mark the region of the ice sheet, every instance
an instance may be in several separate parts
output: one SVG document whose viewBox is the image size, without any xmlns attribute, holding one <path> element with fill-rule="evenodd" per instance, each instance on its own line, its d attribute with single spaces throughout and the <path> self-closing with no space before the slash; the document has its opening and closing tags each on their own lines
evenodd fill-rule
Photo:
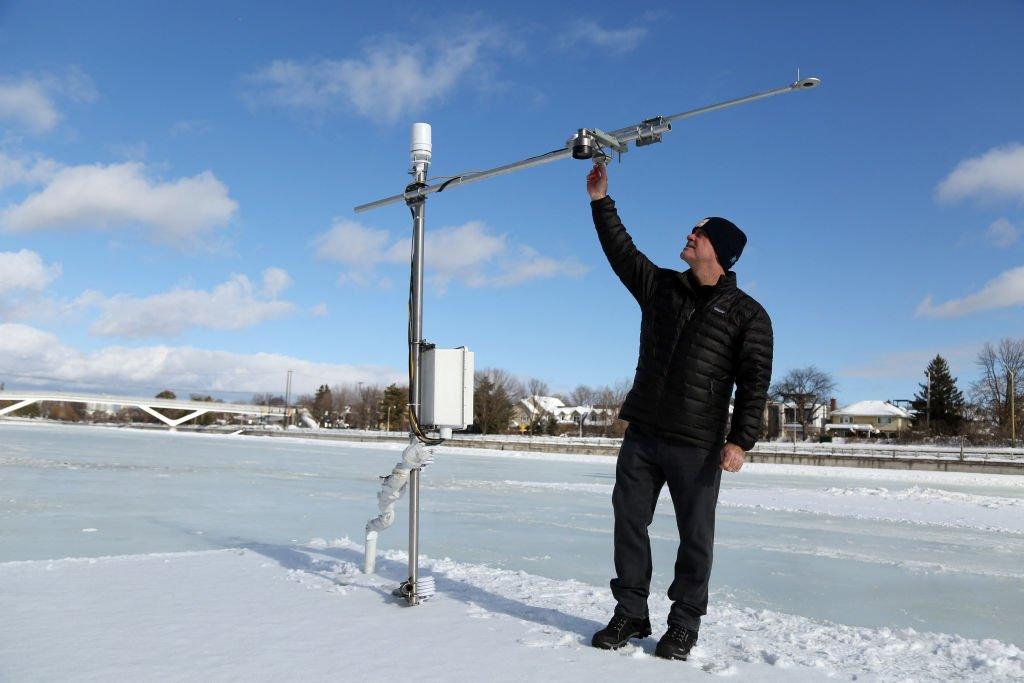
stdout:
<svg viewBox="0 0 1024 683">
<path fill-rule="evenodd" d="M 1019 644 L 1024 633 L 1024 536 L 1021 532 L 1022 477 L 761 465 L 725 477 L 718 520 L 710 615 L 723 603 L 867 628 L 909 628 Z M 206 550 L 258 543 L 289 546 L 310 538 L 361 537 L 363 523 L 374 514 L 377 477 L 391 470 L 401 446 L 201 435 L 71 426 L 42 426 L 0 422 L 0 561 Z M 603 588 L 612 574 L 610 491 L 614 481 L 614 457 L 568 457 L 443 450 L 423 478 L 422 550 L 431 555 Z M 655 569 L 652 593 L 660 598 L 668 586 L 677 540 L 668 500 L 662 502 L 651 530 Z M 405 548 L 406 505 L 402 501 L 396 526 L 381 536 L 381 549 Z"/>
</svg>

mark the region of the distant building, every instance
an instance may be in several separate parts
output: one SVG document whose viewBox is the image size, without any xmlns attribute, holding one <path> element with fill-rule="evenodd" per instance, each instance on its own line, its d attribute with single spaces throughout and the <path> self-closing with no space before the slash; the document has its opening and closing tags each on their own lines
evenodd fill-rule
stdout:
<svg viewBox="0 0 1024 683">
<path fill-rule="evenodd" d="M 545 420 L 550 416 L 554 417 L 557 424 L 579 424 L 581 415 L 586 415 L 585 425 L 600 426 L 606 426 L 611 424 L 616 416 L 616 411 L 612 408 L 588 406 L 567 406 L 559 399 L 555 397 L 535 395 L 522 399 L 513 407 L 511 427 L 524 430 L 537 419 Z"/>
<path fill-rule="evenodd" d="M 875 436 L 884 435 L 889 436 L 898 435 L 911 428 L 912 412 L 886 401 L 874 400 L 866 400 L 852 404 L 832 413 L 831 424 L 827 425 L 828 431 L 838 436 Z"/>
<path fill-rule="evenodd" d="M 86 403 L 84 409 L 85 413 L 91 417 L 99 417 L 99 416 L 116 414 L 120 407 L 119 405 L 95 403 Z"/>
<path fill-rule="evenodd" d="M 764 421 L 768 438 L 777 439 L 803 438 L 803 423 L 799 418 L 799 409 L 794 401 L 768 401 L 766 405 Z M 831 398 L 828 404 L 817 405 L 813 410 L 810 406 L 805 406 L 803 410 L 809 432 L 819 434 L 826 430 L 830 416 L 836 408 L 836 400 Z"/>
</svg>

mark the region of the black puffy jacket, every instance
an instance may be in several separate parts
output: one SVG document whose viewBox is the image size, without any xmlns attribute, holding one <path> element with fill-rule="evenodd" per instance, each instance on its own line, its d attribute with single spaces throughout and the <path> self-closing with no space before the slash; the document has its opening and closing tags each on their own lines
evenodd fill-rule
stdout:
<svg viewBox="0 0 1024 683">
<path fill-rule="evenodd" d="M 620 412 L 620 418 L 647 428 L 672 440 L 708 449 L 721 448 L 724 439 L 748 451 L 758 440 L 771 374 L 773 347 L 771 320 L 761 305 L 737 287 L 734 272 L 726 272 L 715 286 L 702 287 L 688 274 L 656 266 L 636 248 L 619 218 L 611 197 L 592 202 L 593 218 L 603 250 L 616 274 L 640 304 L 642 311 L 639 358 L 633 385 Z M 730 427 L 728 410 L 734 382 L 737 388 Z"/>
</svg>

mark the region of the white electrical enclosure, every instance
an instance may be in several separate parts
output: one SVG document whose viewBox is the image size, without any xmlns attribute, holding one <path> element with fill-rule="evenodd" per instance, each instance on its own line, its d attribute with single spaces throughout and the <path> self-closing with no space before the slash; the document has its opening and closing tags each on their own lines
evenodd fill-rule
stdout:
<svg viewBox="0 0 1024 683">
<path fill-rule="evenodd" d="M 420 423 L 425 426 L 446 427 L 462 429 L 473 423 L 474 353 L 463 347 L 452 349 L 429 348 L 421 353 L 421 396 Z"/>
</svg>

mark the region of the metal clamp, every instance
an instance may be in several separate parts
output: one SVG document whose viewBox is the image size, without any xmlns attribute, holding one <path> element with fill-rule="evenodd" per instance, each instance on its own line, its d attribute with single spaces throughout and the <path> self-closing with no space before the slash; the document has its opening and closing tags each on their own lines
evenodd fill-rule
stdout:
<svg viewBox="0 0 1024 683">
<path fill-rule="evenodd" d="M 425 200 L 426 196 L 421 190 L 426 187 L 426 183 L 422 182 L 415 182 L 408 185 L 405 189 L 404 195 L 406 204 L 411 207 L 418 204 L 422 204 Z M 416 194 L 410 197 L 408 193 L 415 192 Z"/>
<path fill-rule="evenodd" d="M 671 124 L 665 122 L 664 116 L 659 116 L 642 121 L 636 128 L 636 136 L 635 145 L 639 147 L 657 143 L 662 141 L 662 134 L 671 130 Z"/>
</svg>

